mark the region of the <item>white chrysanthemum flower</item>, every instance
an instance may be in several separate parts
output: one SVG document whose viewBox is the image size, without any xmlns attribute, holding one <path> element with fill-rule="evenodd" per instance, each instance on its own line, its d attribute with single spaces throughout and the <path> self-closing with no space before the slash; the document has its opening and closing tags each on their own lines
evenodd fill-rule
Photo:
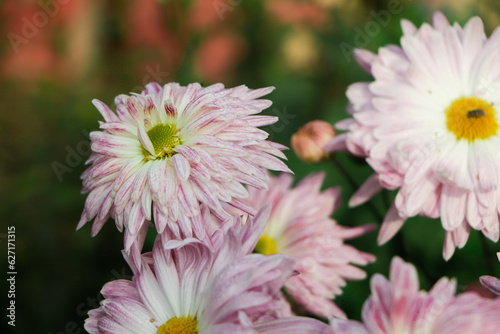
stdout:
<svg viewBox="0 0 500 334">
<path fill-rule="evenodd" d="M 364 265 L 375 260 L 375 256 L 360 251 L 344 241 L 355 238 L 373 230 L 373 225 L 350 227 L 342 226 L 330 217 L 339 205 L 341 201 L 339 188 L 331 188 L 321 192 L 320 190 L 324 177 L 323 173 L 310 175 L 299 182 L 295 188 L 291 188 L 293 177 L 288 174 L 282 174 L 278 177 L 272 177 L 269 186 L 269 191 L 265 192 L 254 189 L 249 190 L 250 196 L 244 200 L 246 204 L 257 209 L 271 203 L 272 207 L 270 218 L 256 245 L 255 251 L 266 255 L 275 254 L 285 254 L 296 260 L 295 270 L 300 274 L 287 279 L 285 289 L 298 305 L 310 313 L 326 318 L 332 316 L 345 317 L 345 313 L 331 300 L 336 296 L 341 294 L 347 280 L 357 280 L 365 278 L 365 272 L 354 265 Z"/>
<path fill-rule="evenodd" d="M 196 220 L 191 220 L 200 212 L 200 203 L 207 205 L 213 213 L 222 219 L 227 219 L 230 215 L 221 207 L 221 201 L 253 214 L 253 210 L 242 204 L 238 199 L 247 197 L 248 193 L 242 183 L 261 189 L 267 189 L 268 176 L 263 168 L 284 171 L 291 171 L 275 156 L 286 159 L 281 150 L 286 147 L 266 140 L 268 134 L 257 127 L 276 123 L 277 117 L 255 115 L 271 105 L 271 101 L 258 99 L 272 91 L 273 87 L 251 90 L 244 86 L 227 89 L 220 83 L 204 88 L 195 83 L 184 87 L 172 82 L 163 87 L 151 82 L 142 93 L 130 96 L 121 95 L 114 99 L 117 107 L 116 114 L 98 99 L 93 101 L 106 122 L 100 122 L 101 131 L 91 132 L 93 154 L 88 161 L 91 165 L 82 175 L 84 185 L 83 192 L 89 192 L 83 213 L 78 228 L 95 218 L 92 230 L 92 235 L 96 235 L 109 217 L 114 218 L 119 229 L 125 228 L 125 248 L 129 250 L 140 229 L 153 218 L 158 232 L 162 234 L 167 224 L 176 236 L 206 238 L 205 227 L 196 225 Z"/>
<path fill-rule="evenodd" d="M 442 13 L 434 14 L 433 25 L 425 24 L 419 29 L 406 20 L 401 21 L 404 34 L 400 47 L 392 45 L 381 48 L 376 55 L 364 50 L 357 50 L 356 57 L 361 66 L 374 77 L 374 82 L 353 84 L 348 88 L 347 95 L 350 101 L 353 118 L 339 123 L 338 127 L 348 130 L 347 134 L 326 145 L 333 149 L 342 147 L 342 137 L 350 152 L 365 157 L 376 173 L 351 199 L 350 205 L 361 204 L 382 188 L 399 189 L 394 205 L 390 208 L 379 234 L 379 244 L 385 243 L 399 230 L 407 218 L 417 215 L 440 218 L 446 231 L 443 252 L 446 259 L 451 257 L 456 247 L 463 247 L 468 239 L 470 227 L 479 230 L 491 240 L 499 241 L 500 181 L 500 132 L 500 29 L 496 29 L 490 38 L 486 37 L 481 19 L 474 17 L 463 28 L 456 24 L 450 25 Z"/>
<path fill-rule="evenodd" d="M 193 238 L 188 238 L 181 241 L 171 240 L 165 244 L 157 238 L 152 252 L 141 255 L 135 252 L 125 257 L 134 273 L 134 280 L 117 280 L 107 283 L 101 291 L 104 297 L 99 308 L 89 311 L 89 317 L 85 323 L 85 329 L 92 334 L 104 333 L 109 334 L 135 333 L 148 334 L 189 334 L 280 333 L 325 334 L 330 332 L 327 325 L 315 319 L 290 316 L 280 317 L 281 311 L 276 308 L 283 305 L 280 299 L 280 289 L 286 280 L 293 272 L 294 260 L 283 255 L 264 256 L 260 254 L 250 254 L 269 216 L 269 206 L 243 225 L 238 217 L 226 221 L 209 239 L 211 246 Z"/>
<path fill-rule="evenodd" d="M 371 280 L 371 286 L 372 294 L 364 304 L 362 314 L 362 324 L 356 321 L 339 319 L 331 319 L 332 334 L 393 334 L 397 333 L 414 334 L 498 334 L 500 323 L 500 298 L 492 299 L 483 297 L 473 292 L 465 292 L 455 296 L 457 282 L 444 277 L 437 281 L 429 292 L 420 290 L 417 272 L 414 266 L 404 262 L 400 257 L 394 257 L 391 263 L 389 280 L 379 274 L 375 274 Z"/>
</svg>

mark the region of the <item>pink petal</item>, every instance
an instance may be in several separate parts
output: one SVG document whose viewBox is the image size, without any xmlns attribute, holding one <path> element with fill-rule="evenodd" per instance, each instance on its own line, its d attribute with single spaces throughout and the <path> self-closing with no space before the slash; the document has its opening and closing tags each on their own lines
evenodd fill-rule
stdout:
<svg viewBox="0 0 500 334">
<path fill-rule="evenodd" d="M 454 243 L 452 233 L 446 230 L 445 235 L 443 247 L 443 251 L 442 254 L 443 254 L 443 258 L 447 261 L 451 258 L 456 248 Z"/>
<path fill-rule="evenodd" d="M 417 29 L 414 24 L 409 21 L 405 19 L 401 20 L 401 26 L 404 35 L 414 35 L 417 31 Z"/>
<path fill-rule="evenodd" d="M 433 15 L 432 22 L 433 20 L 433 26 L 437 29 L 441 31 L 443 31 L 450 26 L 450 25 L 447 19 L 443 13 L 438 11 L 436 11 Z"/>
<path fill-rule="evenodd" d="M 323 146 L 323 150 L 326 152 L 332 153 L 337 152 L 342 152 L 347 151 L 346 140 L 346 134 L 342 134 L 336 136 L 329 141 Z"/>
<path fill-rule="evenodd" d="M 369 200 L 383 189 L 379 182 L 376 174 L 374 174 L 369 177 L 357 191 L 353 194 L 348 203 L 349 207 L 355 207 L 361 205 Z"/>
<path fill-rule="evenodd" d="M 467 192 L 463 190 L 452 185 L 444 185 L 443 190 L 441 196 L 441 219 L 443 227 L 448 231 L 452 231 L 462 224 L 465 218 L 466 206 L 467 202 Z"/>
<path fill-rule="evenodd" d="M 379 245 L 382 245 L 391 239 L 399 230 L 403 225 L 406 219 L 399 216 L 398 211 L 394 204 L 392 204 L 387 213 L 385 217 L 378 235 L 377 241 Z"/>
<path fill-rule="evenodd" d="M 493 293 L 497 295 L 500 295 L 500 279 L 490 276 L 481 276 L 480 279 L 481 284 L 486 288 Z"/>
<path fill-rule="evenodd" d="M 368 73 L 371 74 L 371 66 L 373 62 L 376 58 L 375 54 L 367 50 L 363 49 L 355 49 L 354 52 L 354 56 L 359 65 Z"/>
<path fill-rule="evenodd" d="M 155 155 L 155 150 L 153 145 L 148 135 L 145 130 L 142 126 L 139 126 L 137 129 L 138 133 L 138 137 L 141 144 L 143 148 L 145 148 L 151 155 Z"/>
<path fill-rule="evenodd" d="M 101 101 L 93 98 L 92 102 L 101 114 L 106 122 L 109 122 L 118 121 L 118 118 L 116 114 L 105 104 Z"/>
<path fill-rule="evenodd" d="M 189 162 L 183 155 L 179 154 L 175 154 L 172 158 L 173 162 L 173 165 L 178 176 L 181 180 L 186 181 L 189 177 L 191 168 Z"/>
</svg>

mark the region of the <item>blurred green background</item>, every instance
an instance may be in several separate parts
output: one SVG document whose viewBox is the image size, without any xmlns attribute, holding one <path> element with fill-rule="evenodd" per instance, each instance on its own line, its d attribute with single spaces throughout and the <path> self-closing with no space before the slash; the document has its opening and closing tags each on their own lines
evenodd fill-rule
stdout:
<svg viewBox="0 0 500 334">
<path fill-rule="evenodd" d="M 87 310 L 97 307 L 101 286 L 111 279 L 131 277 L 121 255 L 122 236 L 110 220 L 95 238 L 90 237 L 90 224 L 74 232 L 84 205 L 80 178 L 89 150 L 88 133 L 97 129 L 101 116 L 90 102 L 95 97 L 114 107 L 113 98 L 120 93 L 140 92 L 149 81 L 211 84 L 220 81 L 228 87 L 244 84 L 252 88 L 275 86 L 276 90 L 268 96 L 274 104 L 264 113 L 281 117 L 278 124 L 268 129 L 272 140 L 289 146 L 291 135 L 309 120 L 320 119 L 332 123 L 347 117 L 345 90 L 350 83 L 371 79 L 353 62 L 350 52 L 354 46 L 372 50 L 389 43 L 399 44 L 401 18 L 406 18 L 418 25 L 430 21 L 434 9 L 442 10 L 452 20 L 463 24 L 472 15 L 482 16 L 488 35 L 500 24 L 500 7 L 495 1 L 339 0 L 173 0 L 167 1 L 145 0 L 51 0 L 47 1 L 7 0 L 0 5 L 2 43 L 0 47 L 0 218 L 1 272 L 7 272 L 6 227 L 14 225 L 16 230 L 16 322 L 15 333 L 82 333 Z M 438 220 L 415 218 L 407 222 L 398 237 L 382 247 L 376 247 L 376 232 L 350 242 L 361 250 L 375 254 L 378 261 L 365 267 L 369 277 L 377 272 L 387 275 L 390 259 L 397 254 L 416 264 L 421 274 L 422 287 L 427 289 L 441 276 L 457 277 L 460 292 L 484 274 L 500 275 L 500 264 L 493 259 L 500 247 L 472 232 L 468 244 L 447 263 L 442 259 L 441 251 L 444 233 Z M 334 166 L 328 163 L 312 165 L 300 161 L 292 151 L 287 151 L 288 164 L 299 180 L 312 171 L 327 171 L 326 187 L 340 185 L 345 203 L 354 190 Z M 349 283 L 337 301 L 351 319 L 359 319 L 362 304 L 369 294 L 369 279 Z M 334 216 L 341 224 L 351 226 L 381 221 L 365 206 L 349 211 L 344 203 Z M 371 173 L 369 166 L 342 153 L 337 158 L 359 184 Z M 394 193 L 374 197 L 373 204 L 382 216 Z M 6 278 L 2 275 L 2 293 L 7 294 Z M 3 315 L 1 328 L 8 328 Z"/>
</svg>

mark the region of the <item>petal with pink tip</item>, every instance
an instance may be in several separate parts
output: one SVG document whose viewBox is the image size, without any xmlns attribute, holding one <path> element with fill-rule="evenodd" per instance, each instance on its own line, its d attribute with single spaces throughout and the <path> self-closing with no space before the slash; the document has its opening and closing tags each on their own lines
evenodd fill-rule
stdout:
<svg viewBox="0 0 500 334">
<path fill-rule="evenodd" d="M 387 213 L 385 217 L 379 232 L 377 239 L 378 245 L 382 245 L 391 239 L 399 230 L 407 219 L 400 217 L 397 209 L 393 203 Z"/>
</svg>

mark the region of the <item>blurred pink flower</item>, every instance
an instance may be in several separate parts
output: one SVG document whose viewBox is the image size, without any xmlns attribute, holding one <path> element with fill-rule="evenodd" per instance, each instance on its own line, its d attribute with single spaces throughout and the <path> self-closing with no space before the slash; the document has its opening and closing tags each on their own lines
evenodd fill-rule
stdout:
<svg viewBox="0 0 500 334">
<path fill-rule="evenodd" d="M 91 0 L 86 0 L 66 2 L 50 1 L 37 2 L 31 1 L 16 1 L 8 0 L 2 7 L 1 16 L 5 19 L 7 36 L 11 44 L 2 62 L 3 70 L 8 77 L 30 81 L 35 81 L 43 78 L 48 79 L 71 79 L 79 78 L 89 69 L 93 52 L 96 48 L 95 39 L 97 3 Z"/>
<path fill-rule="evenodd" d="M 157 239 L 152 252 L 135 258 L 125 256 L 134 273 L 133 281 L 118 280 L 107 283 L 100 292 L 105 296 L 99 308 L 89 311 L 89 317 L 85 323 L 85 329 L 90 333 L 135 333 L 150 334 L 183 333 L 190 334 L 201 333 L 276 333 L 280 332 L 309 333 L 329 333 L 328 325 L 313 319 L 296 317 L 277 318 L 275 300 L 286 279 L 293 273 L 293 260 L 283 255 L 265 256 L 258 254 L 249 254 L 242 235 L 246 232 L 239 219 L 233 219 L 226 233 L 220 230 L 214 236 L 211 247 L 196 239 L 172 240 L 164 244 Z M 249 224 L 258 229 L 254 232 L 259 234 L 264 226 L 269 214 L 269 207 L 258 214 L 255 223 L 251 218 Z"/>
<path fill-rule="evenodd" d="M 284 24 L 289 24 L 296 25 L 305 24 L 316 28 L 321 26 L 328 22 L 329 16 L 322 6 L 317 3 L 292 0 L 268 0 L 266 3 L 267 8 L 272 18 L 277 20 Z"/>
<path fill-rule="evenodd" d="M 400 48 L 392 45 L 381 48 L 378 54 L 358 49 L 355 54 L 358 63 L 376 79 L 372 82 L 352 84 L 347 91 L 353 118 L 338 123 L 337 128 L 349 131 L 335 139 L 339 147 L 342 139 L 353 154 L 365 157 L 375 172 L 351 199 L 350 205 L 359 205 L 384 188 L 399 189 L 395 202 L 388 211 L 378 237 L 379 245 L 387 242 L 402 226 L 407 218 L 417 215 L 440 218 L 445 232 L 443 258 L 450 259 L 456 247 L 465 246 L 471 226 L 495 242 L 499 240 L 500 181 L 499 177 L 500 159 L 497 153 L 500 141 L 497 107 L 500 103 L 499 77 L 500 69 L 492 65 L 498 63 L 500 32 L 498 28 L 489 40 L 485 35 L 481 19 L 474 17 L 462 29 L 458 24 L 450 25 L 442 13 L 435 12 L 432 26 L 426 23 L 419 29 L 406 20 L 402 21 L 403 35 Z"/>
<path fill-rule="evenodd" d="M 229 3 L 221 0 L 200 0 L 193 0 L 194 4 L 190 10 L 188 15 L 189 23 L 190 27 L 197 30 L 204 31 L 208 29 L 213 28 L 218 25 L 224 22 L 227 16 L 234 12 L 234 7 L 229 5 Z"/>
<path fill-rule="evenodd" d="M 161 52 L 162 62 L 168 65 L 168 69 L 175 68 L 179 66 L 184 55 L 184 49 L 181 40 L 187 31 L 181 27 L 179 28 L 183 33 L 176 34 L 169 29 L 166 23 L 167 19 L 164 13 L 166 12 L 162 4 L 156 0 L 136 0 L 131 2 L 127 12 L 127 29 L 128 27 L 127 42 L 134 48 L 138 46 L 155 49 Z M 181 15 L 181 13 L 176 13 L 171 3 L 168 11 L 177 15 Z"/>
<path fill-rule="evenodd" d="M 1 69 L 5 76 L 28 81 L 33 81 L 45 77 L 50 77 L 56 71 L 58 63 L 60 59 L 55 50 L 51 34 L 45 25 L 41 26 L 34 23 L 33 17 L 40 18 L 40 22 L 44 22 L 43 18 L 48 16 L 42 12 L 36 2 L 25 2 L 14 0 L 7 0 L 1 7 L 1 15 L 4 22 L 4 26 L 9 42 L 7 46 L 6 51 L 1 61 Z"/>
<path fill-rule="evenodd" d="M 319 162 L 328 158 L 328 153 L 322 147 L 335 136 L 335 132 L 332 126 L 328 123 L 322 121 L 316 120 L 307 123 L 294 134 L 291 139 L 291 146 L 299 158 L 306 162 Z"/>
<path fill-rule="evenodd" d="M 374 256 L 361 252 L 349 245 L 344 244 L 345 240 L 358 237 L 374 229 L 371 224 L 352 228 L 340 226 L 330 216 L 340 203 L 339 188 L 333 188 L 319 192 L 325 175 L 320 173 L 306 177 L 294 189 L 290 189 L 293 179 L 290 175 L 282 174 L 276 178 L 272 178 L 269 184 L 269 191 L 265 192 L 249 188 L 249 197 L 243 203 L 257 209 L 269 203 L 273 204 L 269 221 L 256 246 L 256 251 L 265 255 L 276 254 L 285 254 L 297 260 L 295 268 L 299 274 L 290 278 L 285 285 L 286 292 L 291 295 L 297 303 L 311 313 L 327 318 L 332 315 L 345 317 L 344 313 L 330 300 L 341 293 L 341 288 L 346 284 L 345 280 L 356 280 L 365 278 L 365 272 L 352 264 L 364 265 L 375 260 Z"/>
<path fill-rule="evenodd" d="M 205 80 L 213 82 L 228 81 L 231 72 L 235 67 L 244 57 L 246 53 L 246 49 L 244 41 L 236 35 L 228 32 L 220 32 L 209 36 L 199 48 L 195 56 L 195 64 L 200 76 Z"/>
<path fill-rule="evenodd" d="M 55 73 L 58 62 L 60 59 L 48 41 L 42 38 L 32 42 L 28 45 L 26 45 L 18 54 L 10 53 L 5 56 L 2 61 L 2 69 L 6 77 L 29 81 L 33 81 L 42 78 L 48 78 Z"/>
<path fill-rule="evenodd" d="M 92 101 L 104 118 L 104 122 L 99 122 L 101 130 L 90 133 L 92 153 L 87 162 L 92 165 L 82 174 L 84 193 L 89 193 L 77 230 L 95 217 L 91 235 L 96 235 L 110 216 L 114 219 L 120 231 L 125 227 L 125 247 L 128 252 L 142 227 L 147 229 L 148 221 L 154 220 L 158 233 L 162 233 L 167 225 L 176 238 L 193 237 L 205 239 L 208 227 L 195 217 L 200 213 L 200 203 L 204 203 L 221 220 L 231 217 L 220 204 L 224 202 L 252 214 L 256 212 L 237 199 L 248 197 L 244 183 L 266 191 L 268 178 L 263 168 L 282 171 L 290 171 L 286 165 L 275 156 L 286 159 L 281 151 L 285 146 L 265 140 L 269 135 L 257 127 L 275 123 L 278 117 L 254 115 L 271 106 L 271 101 L 258 99 L 272 91 L 273 87 L 251 90 L 244 86 L 227 89 L 220 83 L 204 88 L 197 83 L 184 87 L 172 82 L 163 87 L 151 82 L 142 93 L 129 96 L 120 94 L 115 100 L 117 108 L 116 114 L 102 102 L 97 100 Z"/>
<path fill-rule="evenodd" d="M 429 292 L 419 291 L 419 285 L 417 273 L 414 266 L 404 262 L 398 256 L 392 259 L 390 270 L 390 281 L 378 273 L 371 278 L 372 296 L 364 303 L 362 317 L 363 323 L 348 320 L 332 319 L 331 325 L 335 334 L 351 333 L 362 334 L 390 334 L 394 333 L 423 334 L 497 334 L 500 327 L 500 298 L 494 299 L 484 298 L 475 293 L 465 293 L 455 296 L 456 284 L 455 280 L 441 278 Z"/>
</svg>

